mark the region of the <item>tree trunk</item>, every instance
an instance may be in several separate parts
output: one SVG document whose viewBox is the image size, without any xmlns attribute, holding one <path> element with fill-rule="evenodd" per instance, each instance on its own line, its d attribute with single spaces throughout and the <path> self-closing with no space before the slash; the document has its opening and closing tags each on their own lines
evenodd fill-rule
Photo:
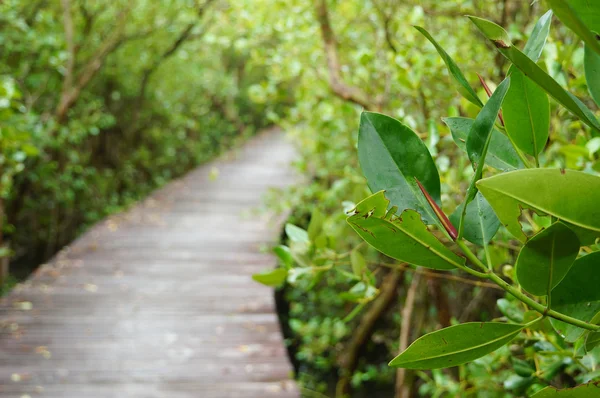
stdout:
<svg viewBox="0 0 600 398">
<path fill-rule="evenodd" d="M 8 257 L 2 255 L 2 250 L 4 247 L 3 236 L 4 214 L 4 203 L 2 198 L 0 198 L 0 287 L 4 285 L 8 276 L 9 270 L 9 266 Z"/>
</svg>

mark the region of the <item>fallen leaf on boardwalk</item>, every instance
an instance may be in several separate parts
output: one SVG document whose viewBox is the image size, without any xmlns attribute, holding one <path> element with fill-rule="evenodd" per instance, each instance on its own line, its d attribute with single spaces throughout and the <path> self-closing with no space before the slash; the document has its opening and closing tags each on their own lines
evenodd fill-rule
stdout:
<svg viewBox="0 0 600 398">
<path fill-rule="evenodd" d="M 215 167 L 212 167 L 209 173 L 209 179 L 210 181 L 214 181 L 218 178 L 219 174 L 219 169 Z"/>
<path fill-rule="evenodd" d="M 25 301 L 22 301 L 18 302 L 14 302 L 13 305 L 16 308 L 20 310 L 27 311 L 32 310 L 33 306 L 31 302 Z"/>
<path fill-rule="evenodd" d="M 94 284 L 87 283 L 84 285 L 84 289 L 87 291 L 94 293 L 98 291 L 98 286 Z"/>
</svg>

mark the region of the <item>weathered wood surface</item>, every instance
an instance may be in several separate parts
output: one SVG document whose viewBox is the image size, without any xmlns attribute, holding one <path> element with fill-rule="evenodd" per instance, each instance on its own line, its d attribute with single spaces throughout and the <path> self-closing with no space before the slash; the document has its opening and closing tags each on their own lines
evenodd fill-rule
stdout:
<svg viewBox="0 0 600 398">
<path fill-rule="evenodd" d="M 250 274 L 275 265 L 275 258 L 260 251 L 276 241 L 283 219 L 253 212 L 271 187 L 284 187 L 294 180 L 289 164 L 295 153 L 280 132 L 270 131 L 257 136 L 241 149 L 195 170 L 182 179 L 171 183 L 131 210 L 110 218 L 93 228 L 0 302 L 0 396 L 6 398 L 48 397 L 71 398 L 137 397 L 141 398 L 234 397 L 299 397 L 296 387 L 290 379 L 292 370 L 279 327 L 272 290 L 251 281 Z"/>
</svg>

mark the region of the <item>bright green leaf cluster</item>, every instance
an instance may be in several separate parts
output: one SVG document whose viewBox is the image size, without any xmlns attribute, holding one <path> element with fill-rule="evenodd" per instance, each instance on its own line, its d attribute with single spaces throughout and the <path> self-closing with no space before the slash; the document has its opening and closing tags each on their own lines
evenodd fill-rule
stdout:
<svg viewBox="0 0 600 398">
<path fill-rule="evenodd" d="M 383 115 L 365 112 L 361 116 L 358 147 L 361 168 L 374 194 L 358 204 L 347 220 L 360 237 L 383 254 L 402 262 L 437 269 L 457 268 L 495 283 L 534 310 L 525 323 L 464 323 L 422 336 L 392 361 L 389 365 L 413 369 L 430 369 L 454 366 L 476 359 L 508 343 L 524 329 L 531 327 L 548 315 L 557 333 L 571 343 L 581 338 L 588 350 L 598 345 L 600 310 L 599 251 L 581 256 L 582 246 L 593 244 L 600 235 L 600 176 L 588 172 L 551 168 L 538 168 L 549 138 L 550 110 L 548 94 L 594 130 L 600 131 L 600 123 L 584 103 L 561 86 L 537 64 L 549 34 L 552 12 L 547 12 L 537 23 L 523 52 L 516 48 L 503 28 L 487 20 L 470 17 L 477 27 L 511 63 L 505 80 L 501 82 L 485 104 L 481 102 L 456 63 L 425 29 L 416 27 L 434 46 L 444 61 L 460 93 L 469 101 L 481 108 L 475 119 L 456 117 L 444 119 L 457 146 L 465 151 L 475 171 L 463 202 L 448 219 L 440 208 L 440 184 L 438 172 L 429 152 L 416 133 L 399 121 Z M 585 65 L 589 89 L 595 99 L 598 93 L 598 57 L 588 24 L 596 25 L 596 20 L 580 16 L 583 9 L 595 16 L 596 8 L 576 2 L 551 1 L 552 8 L 562 20 L 586 41 Z M 514 286 L 496 275 L 488 247 L 501 225 L 523 244 L 516 262 L 516 278 Z M 525 212 L 549 219 L 548 226 L 540 229 Z M 485 263 L 462 240 L 484 247 Z M 484 177 L 486 164 L 498 170 L 499 174 Z M 470 264 L 452 251 L 453 240 Z M 447 239 L 440 239 L 428 225 L 435 226 Z M 520 289 L 544 299 L 539 302 L 522 293 Z M 536 161 L 533 169 L 528 156 Z"/>
</svg>

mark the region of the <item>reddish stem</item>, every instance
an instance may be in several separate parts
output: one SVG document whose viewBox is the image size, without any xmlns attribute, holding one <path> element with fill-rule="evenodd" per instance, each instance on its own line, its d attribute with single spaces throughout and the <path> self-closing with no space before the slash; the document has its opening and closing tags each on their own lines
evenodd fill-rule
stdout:
<svg viewBox="0 0 600 398">
<path fill-rule="evenodd" d="M 457 239 L 458 234 L 456 229 L 442 210 L 429 194 L 425 188 L 415 176 L 415 180 L 431 207 L 453 241 Z"/>
<path fill-rule="evenodd" d="M 492 93 L 492 92 L 487 84 L 481 75 L 477 74 L 478 77 L 480 82 L 482 85 L 488 96 L 489 97 L 491 97 Z M 504 125 L 504 123 L 502 111 L 500 109 L 498 116 L 502 125 L 503 127 Z"/>
</svg>

